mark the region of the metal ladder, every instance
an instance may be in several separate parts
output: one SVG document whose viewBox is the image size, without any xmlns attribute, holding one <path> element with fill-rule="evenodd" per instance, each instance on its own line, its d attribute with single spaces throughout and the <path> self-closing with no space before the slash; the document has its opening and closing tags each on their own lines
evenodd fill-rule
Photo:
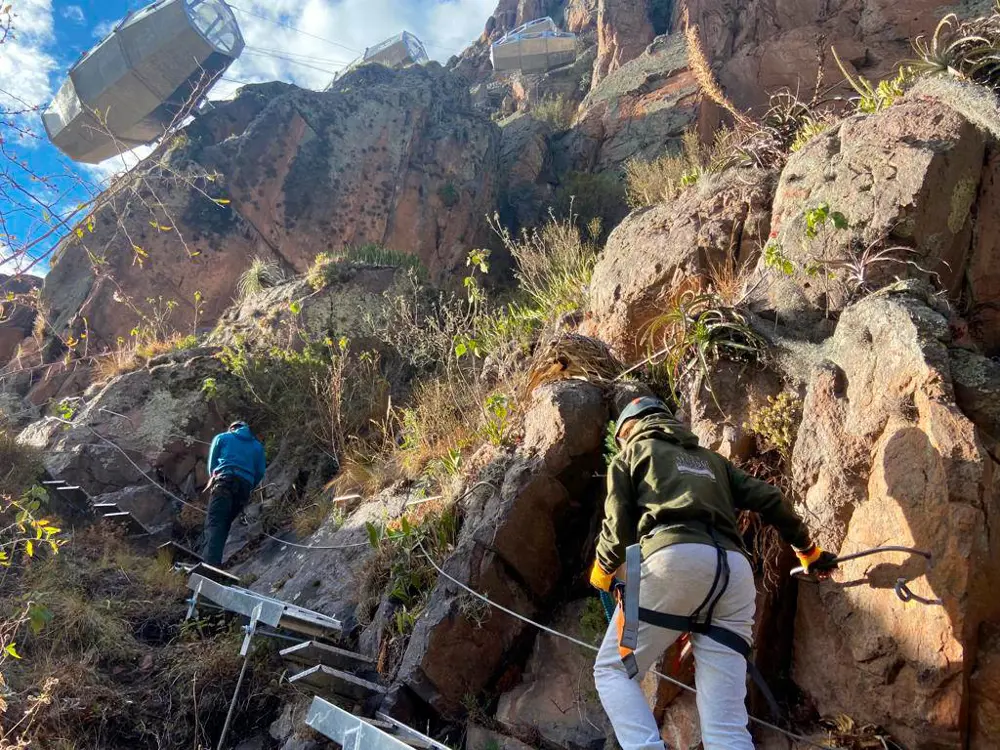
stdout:
<svg viewBox="0 0 1000 750">
<path fill-rule="evenodd" d="M 368 657 L 330 645 L 322 640 L 335 639 L 342 633 L 341 623 L 334 618 L 240 587 L 238 578 L 203 563 L 192 567 L 187 587 L 192 591 L 186 620 L 195 617 L 199 609 L 206 607 L 233 613 L 248 618 L 247 634 L 241 654 L 245 656 L 249 648 L 249 639 L 256 636 L 273 637 L 294 641 L 292 645 L 279 652 L 290 671 L 289 683 L 316 695 L 336 696 L 363 704 L 367 701 L 384 695 L 386 689 L 377 682 L 374 663 Z M 265 626 L 271 630 L 258 629 Z"/>
<path fill-rule="evenodd" d="M 129 512 L 123 510 L 114 503 L 94 503 L 92 497 L 81 486 L 69 484 L 61 479 L 53 478 L 40 482 L 44 488 L 57 494 L 59 498 L 74 507 L 83 510 L 88 513 L 97 515 L 100 520 L 106 523 L 115 523 L 124 525 L 126 535 L 130 537 L 150 536 L 151 532 L 136 518 Z"/>
</svg>

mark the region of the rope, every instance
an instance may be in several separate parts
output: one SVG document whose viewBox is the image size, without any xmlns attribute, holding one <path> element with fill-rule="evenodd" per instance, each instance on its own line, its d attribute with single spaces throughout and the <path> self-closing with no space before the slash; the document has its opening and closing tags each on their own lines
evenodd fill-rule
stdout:
<svg viewBox="0 0 1000 750">
<path fill-rule="evenodd" d="M 418 539 L 417 543 L 421 552 L 432 567 L 442 576 L 468 593 L 501 611 L 544 632 L 573 643 L 595 653 L 599 652 L 599 648 L 595 646 L 541 624 L 495 602 L 445 572 L 430 556 L 423 547 L 422 543 Z M 794 740 L 822 750 L 843 750 L 843 748 L 832 748 L 826 745 L 820 745 L 806 737 L 784 729 L 774 724 L 750 715 L 749 720 L 754 723 L 765 728 L 770 729 Z M 648 671 L 656 677 L 692 694 L 698 694 L 696 689 L 674 678 L 654 670 Z"/>
<path fill-rule="evenodd" d="M 305 545 L 296 543 L 281 539 L 262 530 L 261 533 L 262 535 L 280 543 L 286 545 L 296 548 L 308 550 L 344 550 L 370 546 L 370 542 L 365 542 L 342 545 L 333 545 L 329 546 L 321 545 Z"/>
</svg>

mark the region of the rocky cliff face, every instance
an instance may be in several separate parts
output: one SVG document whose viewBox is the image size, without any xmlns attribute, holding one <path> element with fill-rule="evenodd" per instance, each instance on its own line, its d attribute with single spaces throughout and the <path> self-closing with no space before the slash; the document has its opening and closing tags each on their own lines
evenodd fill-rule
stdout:
<svg viewBox="0 0 1000 750">
<path fill-rule="evenodd" d="M 2 376 L 39 408 L 70 395 L 70 414 L 33 420 L 18 439 L 43 451 L 45 469 L 128 511 L 150 530 L 195 544 L 200 531 L 189 510 L 205 481 L 206 441 L 234 415 L 255 414 L 269 431 L 267 480 L 229 541 L 225 562 L 256 590 L 339 618 L 348 624 L 344 643 L 372 658 L 387 689 L 380 708 L 472 750 L 612 748 L 609 722 L 590 687 L 588 652 L 473 598 L 456 580 L 500 605 L 591 644 L 605 625 L 584 579 L 602 509 L 607 424 L 629 398 L 651 389 L 674 400 L 704 444 L 782 488 L 824 547 L 845 554 L 887 544 L 912 547 L 930 555 L 891 553 L 847 563 L 827 582 L 792 581 L 790 552 L 744 519 L 760 588 L 755 655 L 800 731 L 816 741 L 925 750 L 994 747 L 1000 736 L 1000 608 L 993 593 L 1000 584 L 1000 376 L 995 216 L 1000 167 L 996 142 L 952 100 L 917 89 L 872 113 L 843 111 L 781 153 L 754 154 L 754 141 L 731 142 L 729 157 L 693 170 L 670 198 L 613 218 L 600 254 L 571 222 L 543 224 L 548 208 L 576 189 L 575 207 L 606 208 L 597 175 L 613 180 L 628 160 L 652 161 L 693 128 L 711 136 L 720 118 L 689 66 L 677 8 L 647 2 L 503 0 L 476 44 L 444 68 L 361 68 L 321 95 L 278 84 L 251 88 L 191 124 L 132 188 L 62 246 L 41 294 L 49 338 L 23 342 L 44 373 L 12 362 Z M 877 77 L 908 53 L 908 37 L 931 30 L 940 9 L 929 3 L 750 4 L 695 0 L 687 5 L 729 98 L 758 108 L 773 86 L 810 87 L 831 43 L 854 72 Z M 486 82 L 488 43 L 520 23 L 548 12 L 581 35 L 581 57 L 572 69 L 508 81 L 514 115 L 493 119 L 468 90 Z M 91 362 L 58 345 L 51 331 L 112 345 L 157 298 L 177 300 L 168 328 L 200 332 L 198 347 L 167 353 L 88 389 Z M 692 696 L 648 678 L 643 685 L 670 747 L 698 748 L 697 711 Z M 464 259 L 489 241 L 484 216 L 498 210 L 511 231 L 516 306 L 502 307 L 480 277 L 506 267 L 507 257 Z M 245 747 L 319 750 L 319 739 L 296 730 L 302 699 L 285 694 L 282 717 Z M 331 273 L 305 278 L 317 255 L 371 242 L 418 257 L 426 276 L 398 260 L 331 261 Z M 240 275 L 253 256 L 272 261 L 280 277 L 232 302 Z M 570 99 L 570 117 L 542 120 L 537 105 L 558 91 Z M 690 684 L 693 665 L 675 649 L 659 669 Z M 31 322 L 19 311 L 0 332 L 0 345 L 21 341 Z M 792 747 L 780 735 L 762 732 L 761 747 Z M 354 432 L 332 434 L 355 406 Z M 623 362 L 642 383 L 620 381 Z M 271 404 L 294 407 L 292 423 Z"/>
<path fill-rule="evenodd" d="M 318 254 L 374 242 L 419 257 L 437 280 L 464 263 L 464 254 L 485 236 L 481 219 L 495 206 L 498 129 L 473 109 L 463 84 L 436 65 L 396 72 L 369 66 L 341 79 L 335 92 L 317 93 L 284 86 L 247 87 L 235 101 L 221 106 L 180 136 L 166 162 L 97 216 L 93 232 L 67 238 L 57 250 L 42 296 L 42 307 L 54 331 L 83 332 L 85 321 L 93 342 L 112 346 L 119 335 L 127 339 L 138 315 L 116 300 L 128 295 L 144 313 L 149 298 L 177 301 L 170 325 L 182 330 L 196 322 L 194 294 L 201 291 L 200 322 L 211 323 L 230 305 L 240 274 L 256 256 L 302 273 Z"/>
</svg>

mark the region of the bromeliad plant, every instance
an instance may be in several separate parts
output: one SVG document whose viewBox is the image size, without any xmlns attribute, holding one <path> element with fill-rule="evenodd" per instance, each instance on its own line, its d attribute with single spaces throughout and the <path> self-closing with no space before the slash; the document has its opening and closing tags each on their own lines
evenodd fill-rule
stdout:
<svg viewBox="0 0 1000 750">
<path fill-rule="evenodd" d="M 915 39 L 912 45 L 917 58 L 909 63 L 915 72 L 925 75 L 950 75 L 966 79 L 994 89 L 1000 87 L 1000 0 L 996 0 L 991 15 L 961 21 L 955 13 L 944 16 L 929 37 L 922 35 Z"/>
<path fill-rule="evenodd" d="M 698 373 L 703 377 L 717 407 L 722 411 L 711 384 L 711 374 L 714 364 L 721 358 L 745 362 L 757 362 L 765 357 L 767 342 L 753 329 L 745 315 L 737 308 L 724 305 L 716 294 L 688 288 L 676 295 L 666 312 L 654 319 L 647 328 L 646 340 L 663 358 L 660 363 L 672 394 L 677 398 L 681 387 L 690 375 Z"/>
</svg>

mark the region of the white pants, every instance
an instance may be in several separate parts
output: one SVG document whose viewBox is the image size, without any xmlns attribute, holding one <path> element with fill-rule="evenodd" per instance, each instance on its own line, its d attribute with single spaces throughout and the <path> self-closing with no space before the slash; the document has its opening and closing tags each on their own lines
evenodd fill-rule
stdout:
<svg viewBox="0 0 1000 750">
<path fill-rule="evenodd" d="M 639 684 L 639 679 L 681 634 L 640 622 L 635 654 L 640 676 L 629 679 L 618 650 L 617 611 L 601 646 L 594 668 L 595 684 L 622 750 L 664 750 L 658 726 Z M 747 665 L 743 656 L 703 635 L 692 634 L 698 707 L 704 750 L 754 750 L 747 726 L 746 691 Z M 640 595 L 641 607 L 670 614 L 689 616 L 705 599 L 712 585 L 718 560 L 717 550 L 713 546 L 702 544 L 679 544 L 660 549 L 643 562 Z M 731 572 L 729 584 L 714 610 L 712 622 L 751 641 L 755 603 L 755 585 L 750 564 L 741 553 L 727 552 Z"/>
</svg>

